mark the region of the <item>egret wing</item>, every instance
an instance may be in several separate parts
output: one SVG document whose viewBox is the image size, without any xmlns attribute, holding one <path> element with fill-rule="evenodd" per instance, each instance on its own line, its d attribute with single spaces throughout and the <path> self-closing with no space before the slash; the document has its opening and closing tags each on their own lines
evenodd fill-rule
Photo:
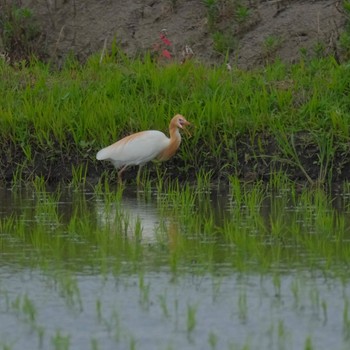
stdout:
<svg viewBox="0 0 350 350">
<path fill-rule="evenodd" d="M 170 140 L 162 132 L 154 130 L 149 130 L 130 135 L 115 143 L 99 151 L 97 155 L 97 159 L 102 160 L 110 160 L 116 168 L 126 165 L 138 165 L 143 164 L 153 159 L 169 145 Z"/>
</svg>

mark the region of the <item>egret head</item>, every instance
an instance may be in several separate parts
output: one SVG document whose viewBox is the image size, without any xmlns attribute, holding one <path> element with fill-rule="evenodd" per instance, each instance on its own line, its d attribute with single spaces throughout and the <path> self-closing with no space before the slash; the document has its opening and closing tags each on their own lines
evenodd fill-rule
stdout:
<svg viewBox="0 0 350 350">
<path fill-rule="evenodd" d="M 177 115 L 173 117 L 172 122 L 173 123 L 179 128 L 183 129 L 183 127 L 187 125 L 191 125 L 185 118 L 185 117 L 179 114 L 177 114 Z"/>
</svg>

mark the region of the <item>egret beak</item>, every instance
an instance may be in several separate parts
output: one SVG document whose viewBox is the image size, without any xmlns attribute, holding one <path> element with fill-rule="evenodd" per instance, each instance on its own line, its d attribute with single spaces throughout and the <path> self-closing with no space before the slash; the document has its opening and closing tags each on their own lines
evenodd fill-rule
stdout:
<svg viewBox="0 0 350 350">
<path fill-rule="evenodd" d="M 186 133 L 189 138 L 192 137 L 192 136 L 189 130 L 184 127 L 183 128 L 184 132 Z M 188 124 L 188 126 L 192 126 L 194 124 L 192 124 L 187 121 L 186 120 L 183 124 L 187 126 Z"/>
</svg>

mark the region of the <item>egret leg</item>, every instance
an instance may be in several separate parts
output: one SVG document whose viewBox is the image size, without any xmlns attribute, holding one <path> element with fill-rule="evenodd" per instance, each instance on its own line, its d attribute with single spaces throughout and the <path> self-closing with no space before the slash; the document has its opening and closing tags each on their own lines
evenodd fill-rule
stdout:
<svg viewBox="0 0 350 350">
<path fill-rule="evenodd" d="M 122 174 L 127 167 L 127 165 L 124 165 L 118 173 L 118 181 L 121 185 L 122 183 Z"/>
<path fill-rule="evenodd" d="M 139 165 L 139 168 L 137 173 L 136 182 L 138 186 L 140 182 L 140 177 L 142 165 Z"/>
</svg>

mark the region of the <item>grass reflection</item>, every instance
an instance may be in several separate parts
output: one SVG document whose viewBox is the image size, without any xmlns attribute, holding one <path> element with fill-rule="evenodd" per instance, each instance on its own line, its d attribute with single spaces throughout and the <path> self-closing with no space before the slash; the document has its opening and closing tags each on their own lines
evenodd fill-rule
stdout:
<svg viewBox="0 0 350 350">
<path fill-rule="evenodd" d="M 40 179 L 27 187 L 0 191 L 2 198 L 0 228 L 0 311 L 8 317 L 14 317 L 18 326 L 30 330 L 35 343 L 44 348 L 74 348 L 83 337 L 78 326 L 81 322 L 99 332 L 89 334 L 86 346 L 97 348 L 119 345 L 125 348 L 137 348 L 141 345 L 137 336 L 140 328 L 147 341 L 144 330 L 159 329 L 163 347 L 182 348 L 199 344 L 213 348 L 254 349 L 261 341 L 261 349 L 294 348 L 315 347 L 319 344 L 314 332 L 321 336 L 329 325 L 341 330 L 339 344 L 347 346 L 350 332 L 348 272 L 346 267 L 349 262 L 349 195 L 344 191 L 338 196 L 323 188 L 298 188 L 280 175 L 268 184 L 245 184 L 231 177 L 229 188 L 215 189 L 208 183 L 199 185 L 183 184 L 176 181 L 142 190 L 99 186 L 90 191 L 63 187 L 51 189 Z M 8 281 L 15 274 L 26 276 L 15 287 L 11 290 Z M 0 340 L 0 346 L 11 348 L 12 336 Z M 42 303 L 53 310 L 48 321 Z M 315 328 L 306 329 L 300 320 Z M 65 325 L 61 317 L 75 324 Z M 30 284 L 32 273 L 38 280 Z M 5 328 L 0 331 L 1 338 L 7 333 Z M 173 334 L 175 338 L 165 338 L 164 334 Z M 31 290 L 39 283 L 39 292 Z M 230 337 L 223 347 L 223 337 Z M 237 329 L 237 333 L 230 334 L 230 329 Z M 55 312 L 60 315 L 55 323 Z"/>
</svg>

